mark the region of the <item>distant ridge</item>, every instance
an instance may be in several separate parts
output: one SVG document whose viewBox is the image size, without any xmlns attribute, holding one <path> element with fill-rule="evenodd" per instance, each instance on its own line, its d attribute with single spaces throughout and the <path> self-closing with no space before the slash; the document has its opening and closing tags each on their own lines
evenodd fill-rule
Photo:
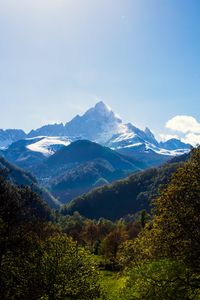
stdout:
<svg viewBox="0 0 200 300">
<path fill-rule="evenodd" d="M 144 209 L 150 212 L 151 206 L 151 202 L 159 193 L 161 187 L 169 182 L 171 176 L 189 157 L 190 156 L 185 154 L 174 159 L 168 163 L 158 168 L 152 168 L 132 175 L 124 179 L 117 181 L 112 184 L 97 188 L 73 200 L 67 205 L 62 207 L 61 212 L 64 214 L 73 214 L 76 210 L 82 215 L 89 218 L 94 219 L 104 218 L 112 220 L 116 220 L 128 214 L 134 214 Z"/>
</svg>

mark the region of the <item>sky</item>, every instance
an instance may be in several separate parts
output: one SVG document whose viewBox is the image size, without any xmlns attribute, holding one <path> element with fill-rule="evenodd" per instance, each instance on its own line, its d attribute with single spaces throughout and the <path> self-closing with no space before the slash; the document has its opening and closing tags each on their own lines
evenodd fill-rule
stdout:
<svg viewBox="0 0 200 300">
<path fill-rule="evenodd" d="M 147 126 L 159 137 L 163 139 L 176 135 L 186 141 L 194 143 L 200 142 L 200 57 L 200 0 L 0 0 L 0 105 L 1 109 L 0 128 L 21 128 L 28 131 L 48 123 L 67 122 L 77 114 L 81 114 L 98 101 L 102 100 L 121 116 L 124 122 L 131 122 L 142 129 Z"/>
</svg>

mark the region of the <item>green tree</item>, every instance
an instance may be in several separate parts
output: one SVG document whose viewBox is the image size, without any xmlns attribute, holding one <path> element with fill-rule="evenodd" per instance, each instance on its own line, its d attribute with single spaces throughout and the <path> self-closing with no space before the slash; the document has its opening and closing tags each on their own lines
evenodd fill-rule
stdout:
<svg viewBox="0 0 200 300">
<path fill-rule="evenodd" d="M 160 196 L 154 201 L 155 209 L 155 216 L 152 223 L 149 223 L 141 233 L 136 241 L 135 246 L 138 250 L 139 259 L 159 258 L 166 257 L 185 262 L 190 267 L 198 271 L 200 270 L 200 148 L 193 150 L 190 160 L 183 165 L 172 177 L 170 184 L 163 190 Z"/>
<path fill-rule="evenodd" d="M 12 253 L 8 253 L 3 260 L 2 266 L 4 277 L 3 277 L 6 287 L 5 299 L 46 299 L 50 300 L 69 299 L 94 299 L 98 297 L 100 292 L 98 281 L 99 281 L 99 277 L 96 265 L 88 252 L 78 246 L 72 239 L 65 236 L 56 235 L 56 236 L 50 237 L 43 241 L 38 242 L 36 250 L 23 253 L 17 256 Z"/>
<path fill-rule="evenodd" d="M 152 300 L 179 300 L 200 299 L 200 290 L 196 283 L 198 280 L 198 276 L 190 271 L 184 264 L 172 261 L 166 259 L 162 260 L 147 262 L 139 267 L 135 267 L 128 272 L 128 279 L 125 287 L 122 293 L 122 299 L 133 300 L 131 299 Z"/>
</svg>

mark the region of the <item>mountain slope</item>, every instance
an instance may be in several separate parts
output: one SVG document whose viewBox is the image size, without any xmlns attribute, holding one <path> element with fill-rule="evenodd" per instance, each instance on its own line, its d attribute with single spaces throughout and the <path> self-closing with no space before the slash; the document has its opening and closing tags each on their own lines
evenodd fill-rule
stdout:
<svg viewBox="0 0 200 300">
<path fill-rule="evenodd" d="M 65 128 L 63 124 L 62 123 L 60 124 L 53 124 L 42 126 L 42 127 L 35 130 L 31 130 L 27 136 L 29 138 L 31 138 L 41 136 L 65 136 L 66 134 Z"/>
<path fill-rule="evenodd" d="M 41 153 L 34 151 L 32 151 L 27 147 L 34 142 L 37 142 L 41 140 L 41 137 L 39 137 L 33 140 L 25 139 L 23 139 L 18 141 L 11 144 L 8 148 L 3 151 L 3 155 L 9 162 L 13 163 L 22 168 L 30 170 L 32 166 L 41 162 L 45 159 L 45 156 Z"/>
<path fill-rule="evenodd" d="M 43 198 L 46 203 L 52 208 L 58 208 L 60 205 L 59 201 L 52 196 L 47 190 L 39 186 L 36 179 L 29 173 L 15 166 L 7 161 L 2 157 L 0 157 L 0 172 L 6 173 L 8 179 L 14 184 L 18 186 L 29 186 L 32 190 L 33 191 Z"/>
<path fill-rule="evenodd" d="M 164 142 L 160 142 L 159 145 L 160 147 L 165 149 L 168 150 L 185 149 L 183 148 L 187 149 L 190 149 L 191 147 L 191 145 L 190 144 L 186 144 L 177 139 L 173 138 L 171 139 L 170 139 Z"/>
<path fill-rule="evenodd" d="M 102 217 L 113 220 L 118 219 L 129 213 L 135 213 L 143 209 L 150 210 L 150 202 L 159 192 L 160 187 L 168 182 L 171 176 L 187 157 L 186 155 L 181 158 L 180 156 L 178 161 L 173 161 L 161 167 L 149 169 L 145 171 L 134 174 L 125 179 L 116 182 L 110 185 L 108 185 L 95 189 L 88 193 L 71 201 L 68 205 L 62 208 L 62 214 L 71 214 L 76 211 L 89 218 L 95 218 L 97 219 Z"/>
<path fill-rule="evenodd" d="M 100 159 L 90 161 L 68 170 L 61 175 L 54 178 L 48 183 L 49 188 L 54 196 L 58 197 L 61 202 L 65 203 L 82 194 L 90 190 L 95 187 L 104 185 L 114 181 L 120 178 L 123 178 L 130 174 L 130 170 L 116 169 L 106 160 Z"/>
<path fill-rule="evenodd" d="M 82 163 L 96 159 L 100 158 L 105 160 L 112 161 L 112 165 L 116 168 L 123 169 L 121 168 L 131 169 L 136 166 L 133 165 L 134 160 L 129 159 L 121 155 L 107 147 L 104 147 L 96 143 L 92 142 L 88 140 L 80 140 L 70 144 L 70 145 L 61 149 L 48 159 L 46 162 L 50 166 L 54 166 L 66 164 Z M 140 162 L 135 161 L 136 164 Z"/>
<path fill-rule="evenodd" d="M 33 166 L 35 166 L 39 164 L 49 156 L 50 156 L 60 149 L 65 145 L 65 146 L 70 144 L 70 142 L 67 138 L 63 137 L 47 137 L 39 136 L 41 137 L 30 138 L 18 141 L 13 143 L 6 149 L 1 151 L 1 155 L 5 157 L 9 161 L 15 164 L 24 169 L 31 170 Z"/>
<path fill-rule="evenodd" d="M 0 148 L 5 148 L 14 142 L 22 139 L 26 138 L 26 134 L 23 130 L 19 129 L 10 129 L 4 130 L 0 129 Z"/>
<path fill-rule="evenodd" d="M 59 197 L 61 201 L 65 203 L 75 197 L 89 190 L 95 186 L 101 185 L 114 180 L 125 177 L 132 172 L 147 168 L 145 164 L 132 158 L 128 158 L 106 147 L 104 147 L 96 143 L 85 140 L 82 140 L 71 143 L 68 147 L 64 147 L 42 162 L 42 164 L 33 169 L 33 172 L 41 182 L 50 188 L 53 194 Z"/>
<path fill-rule="evenodd" d="M 1 230 L 1 251 L 0 253 L 2 261 L 2 255 L 4 256 L 10 250 L 14 253 L 16 252 L 16 246 L 19 246 L 20 242 L 23 252 L 25 244 L 21 243 L 21 239 L 25 238 L 31 250 L 32 244 L 29 235 L 32 232 L 30 231 L 35 229 L 35 225 L 39 220 L 39 224 L 38 230 L 41 230 L 41 221 L 47 221 L 53 220 L 52 212 L 50 208 L 46 205 L 42 198 L 40 197 L 29 188 L 15 185 L 7 179 L 4 175 L 0 174 L 0 208 Z M 29 234 L 26 232 L 29 231 Z M 41 233 L 41 231 L 37 233 Z"/>
</svg>

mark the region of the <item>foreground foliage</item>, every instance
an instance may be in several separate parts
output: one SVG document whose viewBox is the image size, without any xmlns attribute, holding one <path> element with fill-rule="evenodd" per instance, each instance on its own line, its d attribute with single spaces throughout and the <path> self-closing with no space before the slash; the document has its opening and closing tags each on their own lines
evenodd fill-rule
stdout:
<svg viewBox="0 0 200 300">
<path fill-rule="evenodd" d="M 1 176 L 0 181 L 0 292 L 1 299 L 23 300 L 28 299 L 38 300 L 71 299 L 132 300 L 136 299 L 147 300 L 200 300 L 200 149 L 194 149 L 190 159 L 175 172 L 170 182 L 154 201 L 154 216 L 150 217 L 144 210 L 136 215 L 129 215 L 114 222 L 102 218 L 98 220 L 89 220 L 76 212 L 71 216 L 62 216 L 57 212 L 52 213 L 43 203 L 41 199 L 28 188 L 18 188 L 9 183 Z"/>
<path fill-rule="evenodd" d="M 98 274 L 96 266 L 91 257 L 84 249 L 77 246 L 77 243 L 64 236 L 54 236 L 40 242 L 34 250 L 16 255 L 11 252 L 6 254 L 3 259 L 2 264 L 3 281 L 5 285 L 5 298 L 9 299 L 91 299 L 95 298 L 99 295 Z"/>
<path fill-rule="evenodd" d="M 121 260 L 124 265 L 128 267 L 129 277 L 127 284 L 128 295 L 126 295 L 127 299 L 200 299 L 200 148 L 194 150 L 189 161 L 182 165 L 172 177 L 171 181 L 154 203 L 155 207 L 154 212 L 155 216 L 151 222 L 148 222 L 135 241 L 126 242 L 121 249 Z"/>
<path fill-rule="evenodd" d="M 70 238 L 65 235 L 58 227 L 49 223 L 51 216 L 49 211 L 40 199 L 30 189 L 18 188 L 0 178 L 0 242 L 0 283 L 1 299 L 74 299 L 93 299 L 99 296 L 99 276 L 97 267 L 91 255 Z"/>
<path fill-rule="evenodd" d="M 154 201 L 155 209 L 155 216 L 152 223 L 147 225 L 144 231 L 142 232 L 135 245 L 138 247 L 138 254 L 140 259 L 168 257 L 178 261 L 182 261 L 193 269 L 199 272 L 200 270 L 200 148 L 193 151 L 191 159 L 187 162 L 174 174 L 170 183 L 157 199 Z"/>
<path fill-rule="evenodd" d="M 126 300 L 137 299 L 161 300 L 194 299 L 200 299 L 200 290 L 198 285 L 199 277 L 198 275 L 194 273 L 184 265 L 180 263 L 166 259 L 144 263 L 140 266 L 131 269 L 128 273 L 129 276 L 127 281 L 126 286 L 122 293 L 122 299 L 128 299 Z"/>
</svg>

